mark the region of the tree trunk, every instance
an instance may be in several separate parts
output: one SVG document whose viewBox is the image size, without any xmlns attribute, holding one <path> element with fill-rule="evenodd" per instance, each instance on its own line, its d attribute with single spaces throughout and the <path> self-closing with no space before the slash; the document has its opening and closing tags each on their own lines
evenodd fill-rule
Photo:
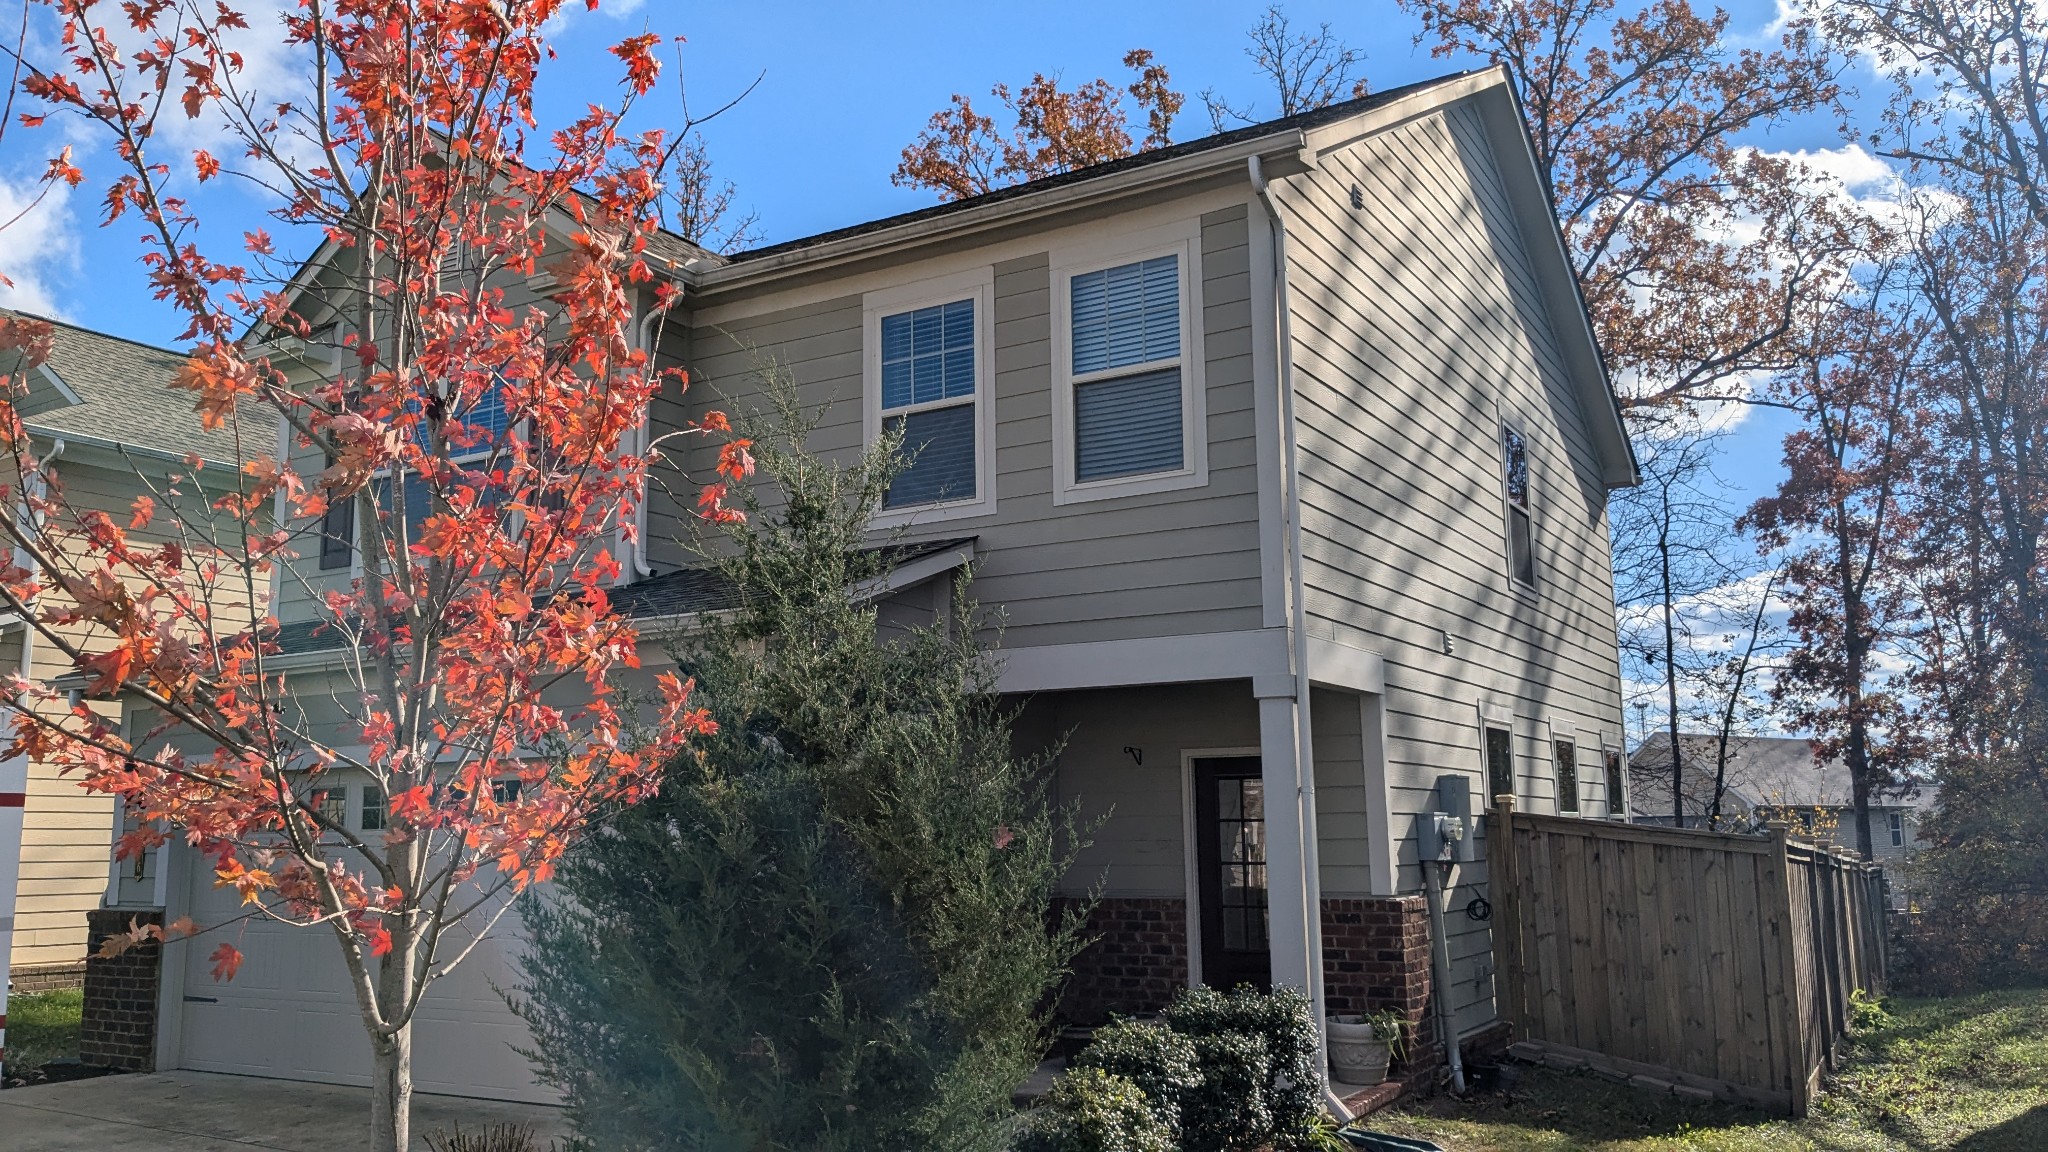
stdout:
<svg viewBox="0 0 2048 1152">
<path fill-rule="evenodd" d="M 1683 805 L 1683 763 L 1681 753 L 1675 658 L 1675 608 L 1672 584 L 1672 566 L 1670 532 L 1671 516 L 1668 485 L 1662 495 L 1662 513 L 1658 544 L 1664 636 L 1665 675 L 1667 698 L 1667 725 L 1669 734 L 1673 793 L 1672 806 L 1675 828 L 1685 828 Z"/>
<path fill-rule="evenodd" d="M 408 1020 L 392 1037 L 372 1040 L 373 1073 L 372 1078 L 372 1152 L 408 1152 L 411 1146 L 410 1129 L 410 1112 L 412 1097 L 412 1023 Z"/>
</svg>

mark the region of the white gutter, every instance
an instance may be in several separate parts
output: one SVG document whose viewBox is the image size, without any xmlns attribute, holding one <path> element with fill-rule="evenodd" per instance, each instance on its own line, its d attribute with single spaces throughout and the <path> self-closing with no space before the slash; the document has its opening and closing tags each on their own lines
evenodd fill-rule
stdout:
<svg viewBox="0 0 2048 1152">
<path fill-rule="evenodd" d="M 1282 509 L 1287 522 L 1288 582 L 1291 602 L 1289 624 L 1295 695 L 1297 812 L 1308 959 L 1309 994 L 1319 1039 L 1319 1063 L 1325 1076 L 1325 1104 L 1348 1120 L 1348 1112 L 1328 1085 L 1325 1034 L 1327 1001 L 1324 983 L 1318 836 L 1313 760 L 1310 671 L 1301 526 L 1300 473 L 1285 228 L 1270 191 L 1258 154 L 1247 156 L 1248 177 L 1267 214 L 1273 239 L 1274 283 L 1284 454 Z"/>
</svg>

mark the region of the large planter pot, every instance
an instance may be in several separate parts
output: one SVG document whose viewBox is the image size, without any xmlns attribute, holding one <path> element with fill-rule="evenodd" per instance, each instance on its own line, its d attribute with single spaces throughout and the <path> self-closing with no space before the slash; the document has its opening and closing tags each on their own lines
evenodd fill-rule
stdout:
<svg viewBox="0 0 2048 1152">
<path fill-rule="evenodd" d="M 1385 1082 L 1390 1061 L 1390 1049 L 1387 1040 L 1377 1037 L 1371 1024 L 1361 1015 L 1333 1014 L 1327 1018 L 1326 1036 L 1329 1065 L 1332 1079 L 1343 1084 L 1369 1087 Z"/>
</svg>

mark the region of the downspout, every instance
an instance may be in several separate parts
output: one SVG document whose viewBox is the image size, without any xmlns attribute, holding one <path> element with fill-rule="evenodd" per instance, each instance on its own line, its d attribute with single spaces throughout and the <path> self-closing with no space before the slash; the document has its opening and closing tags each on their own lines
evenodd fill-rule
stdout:
<svg viewBox="0 0 2048 1152">
<path fill-rule="evenodd" d="M 631 545 L 631 565 L 636 578 L 652 576 L 653 570 L 647 558 L 647 531 L 649 492 L 643 479 L 643 490 L 634 512 L 634 539 Z M 673 308 L 668 309 L 648 308 L 637 323 L 635 340 L 636 346 L 648 355 L 648 368 L 652 367 L 656 349 L 653 343 L 652 324 Z M 644 456 L 652 442 L 651 418 L 652 400 L 635 434 L 634 454 Z M 676 301 L 680 302 L 685 286 L 678 280 Z"/>
<path fill-rule="evenodd" d="M 1287 522 L 1288 580 L 1291 601 L 1289 623 L 1294 680 L 1297 753 L 1295 766 L 1297 821 L 1300 830 L 1302 882 L 1309 968 L 1309 994 L 1319 1039 L 1319 1054 L 1326 1053 L 1326 996 L 1324 984 L 1319 859 L 1310 700 L 1310 678 L 1300 506 L 1300 478 L 1285 230 L 1257 154 L 1247 157 L 1248 178 L 1268 217 L 1274 262 L 1274 286 L 1284 455 L 1282 509 Z M 1328 1086 L 1326 1058 L 1321 1062 L 1326 1105 L 1347 1120 L 1350 1115 Z"/>
<path fill-rule="evenodd" d="M 1432 937 L 1431 960 L 1433 990 L 1439 1034 L 1444 1038 L 1454 1094 L 1463 1097 L 1467 1088 L 1456 1028 L 1454 1011 L 1450 1003 L 1451 967 L 1444 913 L 1445 891 L 1453 863 L 1426 860 L 1421 865 L 1426 884 L 1427 910 Z"/>
</svg>

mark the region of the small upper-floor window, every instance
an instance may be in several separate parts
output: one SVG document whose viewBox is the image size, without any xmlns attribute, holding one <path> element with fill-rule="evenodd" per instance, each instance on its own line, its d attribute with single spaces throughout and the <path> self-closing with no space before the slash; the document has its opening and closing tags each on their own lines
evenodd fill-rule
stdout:
<svg viewBox="0 0 2048 1152">
<path fill-rule="evenodd" d="M 1535 584 L 1535 563 L 1531 506 L 1531 480 L 1526 441 L 1521 433 L 1513 427 L 1504 425 L 1502 431 L 1503 476 L 1507 527 L 1507 557 L 1509 573 L 1515 583 L 1532 589 Z"/>
<path fill-rule="evenodd" d="M 1555 738 L 1553 744 L 1558 808 L 1560 812 L 1577 813 L 1580 808 L 1575 744 L 1571 739 Z"/>
<path fill-rule="evenodd" d="M 1628 802 L 1625 781 L 1623 755 L 1619 748 L 1610 746 L 1603 749 L 1604 767 L 1608 811 L 1611 818 L 1626 819 L 1628 814 Z"/>
<path fill-rule="evenodd" d="M 1206 452 L 1200 432 L 1203 421 L 1192 242 L 1184 238 L 1110 258 L 1095 250 L 1078 251 L 1054 272 L 1054 500 L 1060 503 L 1198 486 L 1206 481 Z"/>
<path fill-rule="evenodd" d="M 904 469 L 894 478 L 883 500 L 886 510 L 977 499 L 976 340 L 976 300 L 968 298 L 880 317 L 881 409 L 884 430 L 899 437 Z"/>
<path fill-rule="evenodd" d="M 865 431 L 869 444 L 887 436 L 896 438 L 899 470 L 883 497 L 878 524 L 919 522 L 993 512 L 993 373 L 991 345 L 993 269 L 985 268 L 866 294 L 864 350 Z"/>
<path fill-rule="evenodd" d="M 1887 815 L 1887 821 L 1891 844 L 1895 847 L 1903 847 L 1905 843 L 1904 813 L 1894 811 Z"/>
<path fill-rule="evenodd" d="M 361 793 L 359 813 L 359 828 L 364 831 L 378 831 L 385 829 L 387 813 L 387 799 L 381 786 L 373 783 L 364 787 Z"/>
</svg>

